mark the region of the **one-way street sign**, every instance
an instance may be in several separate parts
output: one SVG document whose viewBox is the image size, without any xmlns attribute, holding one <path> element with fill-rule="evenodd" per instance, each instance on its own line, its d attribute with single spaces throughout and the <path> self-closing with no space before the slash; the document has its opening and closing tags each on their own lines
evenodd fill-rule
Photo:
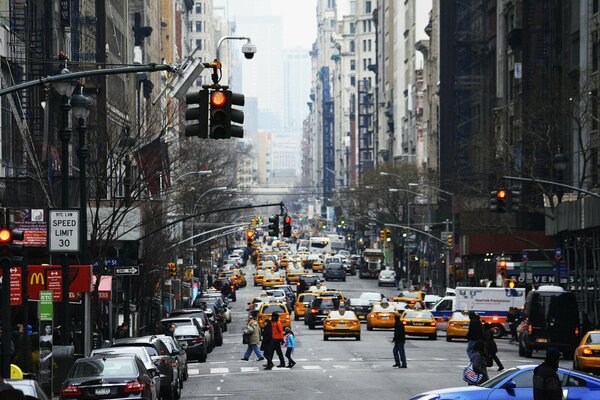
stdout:
<svg viewBox="0 0 600 400">
<path fill-rule="evenodd" d="M 135 266 L 124 266 L 122 267 L 118 267 L 114 268 L 115 275 L 139 275 L 139 267 Z"/>
</svg>

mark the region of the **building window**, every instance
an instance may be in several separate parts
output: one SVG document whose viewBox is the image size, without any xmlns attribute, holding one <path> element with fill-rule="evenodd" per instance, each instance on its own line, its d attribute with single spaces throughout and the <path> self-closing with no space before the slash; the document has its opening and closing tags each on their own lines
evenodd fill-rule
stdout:
<svg viewBox="0 0 600 400">
<path fill-rule="evenodd" d="M 202 50 L 202 40 L 200 39 L 196 39 L 196 47 L 198 50 Z"/>
<path fill-rule="evenodd" d="M 193 26 L 192 22 L 190 20 L 188 23 L 188 32 L 192 32 Z"/>
<path fill-rule="evenodd" d="M 363 70 L 367 70 L 367 60 L 365 59 L 363 59 Z"/>
<path fill-rule="evenodd" d="M 371 32 L 372 30 L 372 21 L 370 20 L 368 20 L 368 32 Z"/>
<path fill-rule="evenodd" d="M 355 23 L 350 23 L 350 33 L 353 34 L 355 33 L 355 29 L 356 29 Z"/>
<path fill-rule="evenodd" d="M 196 32 L 202 32 L 202 21 L 196 21 Z"/>
<path fill-rule="evenodd" d="M 356 64 L 355 60 L 350 60 L 350 69 L 351 71 L 355 71 L 356 67 L 356 65 L 354 64 Z"/>
<path fill-rule="evenodd" d="M 368 14 L 372 12 L 371 5 L 372 2 L 370 1 L 366 1 L 365 4 L 365 12 Z"/>
<path fill-rule="evenodd" d="M 328 7 L 329 9 L 334 8 L 334 0 L 328 0 Z"/>
<path fill-rule="evenodd" d="M 350 40 L 350 52 L 353 53 L 355 52 L 355 43 L 353 39 L 351 42 Z"/>
<path fill-rule="evenodd" d="M 363 32 L 367 32 L 367 21 L 365 20 L 362 21 L 363 25 Z"/>
<path fill-rule="evenodd" d="M 367 50 L 367 40 L 363 40 L 363 52 L 366 52 Z"/>
<path fill-rule="evenodd" d="M 370 38 L 368 41 L 368 51 L 371 52 L 372 50 L 372 41 Z"/>
<path fill-rule="evenodd" d="M 350 78 L 350 82 L 351 86 L 355 87 L 356 85 L 356 80 L 355 76 L 351 76 Z"/>
<path fill-rule="evenodd" d="M 196 15 L 197 14 L 201 14 L 202 12 L 202 4 L 200 3 L 196 3 L 195 8 Z"/>
</svg>

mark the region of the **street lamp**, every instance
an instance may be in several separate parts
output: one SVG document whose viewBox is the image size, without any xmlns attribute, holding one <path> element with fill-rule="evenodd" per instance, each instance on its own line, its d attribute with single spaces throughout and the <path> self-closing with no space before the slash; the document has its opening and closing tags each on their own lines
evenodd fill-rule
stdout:
<svg viewBox="0 0 600 400">
<path fill-rule="evenodd" d="M 55 82 L 54 87 L 58 94 L 62 95 L 61 110 L 61 128 L 59 132 L 61 143 L 61 207 L 66 210 L 69 206 L 69 144 L 72 135 L 72 131 L 69 125 L 69 112 L 71 108 L 69 101 L 74 89 L 74 83 L 70 80 Z M 68 255 L 66 252 L 63 256 L 62 271 L 62 292 L 63 331 L 63 345 L 70 345 L 71 322 L 70 320 L 69 297 L 69 280 L 70 272 Z M 60 75 L 65 76 L 71 73 L 66 66 L 66 59 L 65 61 L 65 67 L 61 70 Z"/>
<path fill-rule="evenodd" d="M 202 170 L 200 171 L 191 171 L 183 174 L 179 176 L 173 181 L 171 185 L 173 185 L 182 178 L 191 174 L 195 174 L 203 176 L 211 175 L 213 171 L 209 170 Z"/>
<path fill-rule="evenodd" d="M 86 165 L 88 153 L 88 148 L 86 142 L 86 130 L 87 132 L 86 122 L 90 113 L 91 100 L 83 95 L 83 87 L 81 87 L 81 92 L 72 97 L 72 109 L 73 117 L 78 118 L 79 156 L 80 186 L 80 258 L 82 264 L 88 264 L 87 237 L 87 178 Z M 84 324 L 83 328 L 84 342 L 84 355 L 88 356 L 91 350 L 90 323 L 90 304 L 89 293 L 85 293 L 84 298 Z"/>
<path fill-rule="evenodd" d="M 453 193 L 442 189 L 435 186 L 423 183 L 416 183 L 412 182 L 414 183 L 408 183 L 409 188 L 410 187 L 414 187 L 423 186 L 451 196 L 453 195 Z"/>
</svg>

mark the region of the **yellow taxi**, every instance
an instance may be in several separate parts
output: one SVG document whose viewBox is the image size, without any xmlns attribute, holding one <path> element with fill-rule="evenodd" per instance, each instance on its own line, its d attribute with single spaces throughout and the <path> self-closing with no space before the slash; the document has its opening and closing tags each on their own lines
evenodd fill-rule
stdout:
<svg viewBox="0 0 600 400">
<path fill-rule="evenodd" d="M 367 330 L 371 331 L 374 328 L 382 328 L 386 329 L 390 328 L 394 328 L 395 324 L 395 317 L 398 312 L 397 308 L 393 305 L 385 302 L 376 302 L 372 307 L 370 312 L 366 315 Z"/>
<path fill-rule="evenodd" d="M 422 336 L 427 336 L 432 340 L 437 340 L 437 324 L 433 315 L 429 310 L 422 310 L 418 311 L 409 309 L 403 312 L 401 319 L 405 327 L 405 332 L 407 335 Z"/>
<path fill-rule="evenodd" d="M 454 338 L 466 338 L 470 322 L 470 320 L 467 313 L 459 312 L 454 312 L 451 317 L 448 321 L 447 330 L 446 341 L 450 342 Z"/>
<path fill-rule="evenodd" d="M 323 323 L 323 337 L 326 342 L 331 337 L 354 337 L 358 342 L 361 338 L 361 332 L 360 321 L 354 312 L 349 310 L 339 309 L 341 310 L 333 310 L 329 312 Z"/>
<path fill-rule="evenodd" d="M 425 294 L 421 291 L 402 291 L 399 295 L 393 298 L 393 301 L 399 302 L 403 302 L 407 303 L 408 308 L 413 308 L 416 302 L 423 302 Z"/>
<path fill-rule="evenodd" d="M 311 302 L 317 297 L 315 293 L 309 293 L 305 292 L 300 294 L 294 305 L 294 320 L 298 321 L 302 317 L 304 317 L 306 311 L 309 307 Z"/>
<path fill-rule="evenodd" d="M 322 261 L 318 260 L 314 260 L 312 264 L 312 271 L 315 272 L 321 272 L 324 270 L 324 266 Z"/>
<path fill-rule="evenodd" d="M 253 275 L 254 286 L 258 286 L 262 285 L 263 280 L 268 271 L 264 269 L 260 269 L 262 270 L 257 270 Z"/>
<path fill-rule="evenodd" d="M 586 372 L 596 372 L 600 371 L 600 330 L 594 330 L 586 333 L 574 353 L 573 364 L 573 369 Z"/>
<path fill-rule="evenodd" d="M 283 256 L 280 261 L 279 263 L 279 267 L 282 268 L 287 268 L 288 264 L 288 258 L 285 256 Z"/>
<path fill-rule="evenodd" d="M 264 261 L 259 261 L 258 265 L 257 266 L 257 270 L 260 269 L 270 269 L 274 271 L 278 270 L 277 269 L 277 266 L 274 261 L 268 260 Z"/>
<path fill-rule="evenodd" d="M 245 287 L 247 283 L 245 277 L 243 273 L 240 269 L 233 269 L 226 271 L 222 271 L 218 273 L 217 279 L 228 278 L 229 278 L 231 282 L 235 284 L 239 287 Z"/>
<path fill-rule="evenodd" d="M 282 303 L 276 302 L 274 303 L 266 303 L 261 305 L 258 314 L 258 323 L 261 329 L 264 328 L 266 318 L 267 319 L 271 319 L 272 314 L 276 312 L 279 314 L 279 320 L 284 328 L 289 326 L 291 329 L 291 321 L 290 314 L 286 305 Z"/>
<path fill-rule="evenodd" d="M 282 274 L 278 272 L 267 272 L 264 276 L 262 280 L 262 285 L 263 289 L 271 287 L 277 285 L 283 285 L 284 283 L 284 279 Z"/>
</svg>

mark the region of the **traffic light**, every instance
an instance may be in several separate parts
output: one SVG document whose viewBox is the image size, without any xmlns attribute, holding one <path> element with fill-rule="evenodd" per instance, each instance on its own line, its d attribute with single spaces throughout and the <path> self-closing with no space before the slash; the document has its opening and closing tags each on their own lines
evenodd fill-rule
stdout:
<svg viewBox="0 0 600 400">
<path fill-rule="evenodd" d="M 175 263 L 171 262 L 169 262 L 168 265 L 169 274 L 171 278 L 175 278 L 177 274 L 177 268 Z"/>
<path fill-rule="evenodd" d="M 448 247 L 452 248 L 454 245 L 454 240 L 453 233 L 448 233 L 447 238 L 447 243 Z"/>
<path fill-rule="evenodd" d="M 292 231 L 292 218 L 286 214 L 285 214 L 284 218 L 283 233 L 283 237 L 291 237 Z"/>
<path fill-rule="evenodd" d="M 385 242 L 387 238 L 387 233 L 385 229 L 382 229 L 380 232 L 380 240 L 383 242 Z"/>
<path fill-rule="evenodd" d="M 497 262 L 497 268 L 498 272 L 503 278 L 506 277 L 507 269 L 507 263 L 505 260 L 501 260 Z"/>
<path fill-rule="evenodd" d="M 185 126 L 185 136 L 188 137 L 195 136 L 206 139 L 209 137 L 208 126 L 209 94 L 208 90 L 203 89 L 186 94 L 186 104 L 188 107 L 185 112 L 185 120 L 188 121 L 198 121 L 196 122 Z M 190 107 L 190 106 L 199 105 L 196 107 Z"/>
<path fill-rule="evenodd" d="M 388 228 L 385 229 L 386 237 L 386 241 L 391 241 L 391 230 Z"/>
<path fill-rule="evenodd" d="M 234 93 L 228 90 L 223 90 L 219 89 L 213 91 L 210 95 L 210 138 L 215 139 L 228 139 L 232 136 L 242 138 L 243 136 L 243 130 L 242 126 L 236 124 L 242 124 L 244 120 L 244 113 L 240 110 L 232 108 L 234 106 L 243 106 L 245 103 L 245 97 L 241 94 Z"/>
<path fill-rule="evenodd" d="M 11 232 L 11 242 L 10 246 L 11 254 L 11 266 L 22 266 L 24 258 L 24 251 L 25 247 L 22 241 L 24 240 L 24 235 L 23 231 L 13 229 Z M 20 241 L 22 244 L 15 244 L 14 241 Z"/>
<path fill-rule="evenodd" d="M 247 243 L 246 241 L 247 247 L 252 247 L 255 234 L 255 231 L 250 229 L 246 231 L 246 237 Z"/>
<path fill-rule="evenodd" d="M 521 191 L 515 190 L 511 190 L 510 193 L 510 199 L 509 205 L 510 211 L 518 211 L 520 207 L 521 195 Z"/>
<path fill-rule="evenodd" d="M 0 266 L 2 267 L 9 268 L 11 265 L 11 245 L 12 235 L 11 230 L 3 226 L 0 230 Z"/>
<path fill-rule="evenodd" d="M 496 212 L 500 213 L 504 213 L 508 210 L 508 206 L 510 198 L 510 190 L 501 188 L 495 191 L 490 191 L 490 210 Z"/>
<path fill-rule="evenodd" d="M 272 237 L 278 237 L 279 235 L 279 215 L 275 215 L 270 217 L 269 216 L 268 235 Z"/>
</svg>

